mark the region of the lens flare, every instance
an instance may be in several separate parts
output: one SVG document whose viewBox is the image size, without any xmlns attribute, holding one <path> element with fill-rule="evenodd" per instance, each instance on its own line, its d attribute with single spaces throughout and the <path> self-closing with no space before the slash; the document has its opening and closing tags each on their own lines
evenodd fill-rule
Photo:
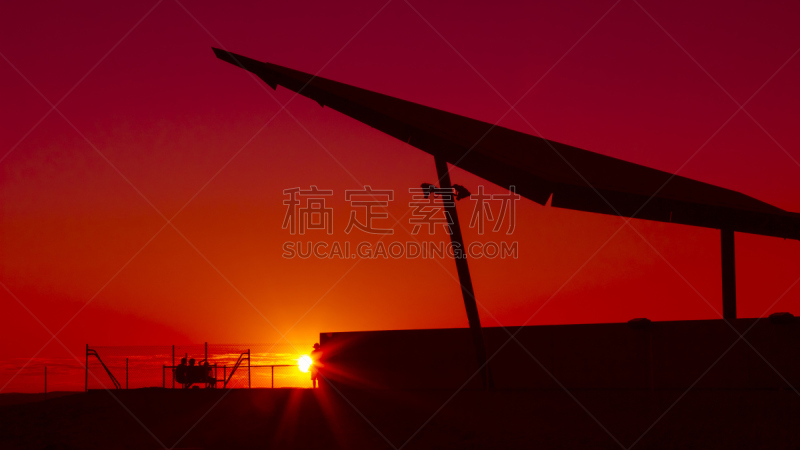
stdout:
<svg viewBox="0 0 800 450">
<path fill-rule="evenodd" d="M 303 356 L 299 357 L 297 361 L 298 367 L 301 372 L 307 373 L 313 363 L 313 361 L 310 356 L 306 355 L 301 355 Z"/>
</svg>

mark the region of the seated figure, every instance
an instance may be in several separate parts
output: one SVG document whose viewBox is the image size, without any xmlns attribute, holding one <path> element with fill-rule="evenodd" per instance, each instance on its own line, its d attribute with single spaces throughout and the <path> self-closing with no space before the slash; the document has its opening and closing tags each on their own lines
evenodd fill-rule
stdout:
<svg viewBox="0 0 800 450">
<path fill-rule="evenodd" d="M 188 374 L 188 368 L 186 364 L 186 359 L 185 357 L 181 359 L 180 364 L 176 367 L 175 372 L 175 381 L 183 385 L 187 382 Z"/>
</svg>

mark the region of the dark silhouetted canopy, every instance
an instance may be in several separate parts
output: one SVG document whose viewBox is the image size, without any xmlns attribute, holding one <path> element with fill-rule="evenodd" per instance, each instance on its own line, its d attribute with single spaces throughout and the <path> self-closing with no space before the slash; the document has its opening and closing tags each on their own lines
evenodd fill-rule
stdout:
<svg viewBox="0 0 800 450">
<path fill-rule="evenodd" d="M 552 196 L 551 206 L 584 211 L 795 239 L 800 239 L 800 214 L 786 211 L 738 192 L 650 168 L 418 104 L 276 65 L 258 61 L 219 49 L 213 49 L 218 58 L 252 72 L 274 89 L 279 85 L 342 113 L 502 187 L 514 186 L 519 194 L 543 205 Z"/>
</svg>

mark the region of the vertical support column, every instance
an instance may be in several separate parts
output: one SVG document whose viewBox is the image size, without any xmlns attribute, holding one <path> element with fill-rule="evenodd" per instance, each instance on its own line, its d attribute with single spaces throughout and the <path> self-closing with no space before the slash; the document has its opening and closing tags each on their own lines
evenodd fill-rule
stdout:
<svg viewBox="0 0 800 450">
<path fill-rule="evenodd" d="M 47 399 L 47 366 L 45 366 L 44 369 L 44 398 Z"/>
<path fill-rule="evenodd" d="M 250 350 L 249 348 L 247 352 L 248 356 L 248 389 L 252 388 L 251 387 L 251 373 L 250 366 L 251 368 L 250 354 Z"/>
<path fill-rule="evenodd" d="M 204 344 L 204 361 L 208 362 L 207 361 L 208 357 L 208 344 L 206 341 Z"/>
<path fill-rule="evenodd" d="M 465 307 L 475 349 L 478 367 L 482 367 L 481 374 L 484 389 L 492 389 L 494 385 L 487 361 L 487 353 L 469 270 L 460 224 L 453 199 L 453 204 L 445 205 L 445 210 L 452 222 L 448 226 L 455 254 L 455 261 Z M 435 161 L 440 188 L 445 189 L 452 189 L 447 163 L 444 158 L 436 156 Z"/>
<path fill-rule="evenodd" d="M 88 392 L 88 365 L 89 347 L 87 342 L 86 346 L 85 359 L 85 392 Z"/>
<path fill-rule="evenodd" d="M 271 366 L 271 388 L 275 389 L 274 388 L 274 366 L 275 365 Z"/>
<path fill-rule="evenodd" d="M 129 358 L 126 358 L 126 368 L 125 372 L 126 376 L 125 380 L 126 380 L 125 388 L 127 391 L 129 384 L 128 385 L 129 378 Z"/>
<path fill-rule="evenodd" d="M 175 363 L 175 346 L 173 343 L 172 348 L 172 368 L 173 372 L 172 383 L 172 389 L 175 389 Z"/>
<path fill-rule="evenodd" d="M 721 229 L 721 253 L 722 281 L 723 319 L 736 319 L 737 315 L 736 304 L 736 287 L 735 264 L 735 248 L 734 231 L 730 229 Z"/>
</svg>

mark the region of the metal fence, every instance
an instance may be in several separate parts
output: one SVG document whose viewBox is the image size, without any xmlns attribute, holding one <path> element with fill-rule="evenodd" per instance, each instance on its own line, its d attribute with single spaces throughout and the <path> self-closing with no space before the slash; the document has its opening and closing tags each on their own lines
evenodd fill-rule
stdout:
<svg viewBox="0 0 800 450">
<path fill-rule="evenodd" d="M 0 364 L 0 393 L 25 392 L 34 393 L 91 389 L 131 389 L 153 387 L 182 388 L 175 378 L 175 369 L 180 363 L 181 358 L 194 359 L 198 364 L 207 358 L 209 365 L 216 368 L 216 388 L 311 388 L 310 374 L 299 371 L 296 360 L 302 355 L 311 351 L 311 344 L 200 344 L 195 345 L 143 346 L 99 346 L 87 345 L 87 353 L 85 361 L 78 362 L 71 358 L 41 358 L 31 361 L 21 359 Z M 249 355 L 231 376 L 231 372 L 242 353 Z"/>
<path fill-rule="evenodd" d="M 86 384 L 86 389 L 112 389 L 116 387 L 108 372 L 114 376 L 122 388 L 162 387 L 171 388 L 180 388 L 181 384 L 176 381 L 175 372 L 182 358 L 194 359 L 197 366 L 206 359 L 215 372 L 216 388 L 258 388 L 311 387 L 310 374 L 300 372 L 297 366 L 297 360 L 303 353 L 297 349 L 311 349 L 311 345 L 295 346 L 284 344 L 201 344 L 190 345 L 134 347 L 108 346 L 93 346 L 88 348 L 96 351 L 99 358 L 89 357 Z M 102 366 L 100 359 L 109 367 L 107 372 Z M 241 357 L 240 366 L 232 371 Z"/>
<path fill-rule="evenodd" d="M 23 393 L 38 393 L 60 391 L 71 391 L 83 389 L 83 378 L 84 374 L 83 365 L 71 358 L 37 358 L 33 361 L 19 358 L 20 359 L 7 360 L 0 363 L 0 393 L 18 392 Z"/>
</svg>

